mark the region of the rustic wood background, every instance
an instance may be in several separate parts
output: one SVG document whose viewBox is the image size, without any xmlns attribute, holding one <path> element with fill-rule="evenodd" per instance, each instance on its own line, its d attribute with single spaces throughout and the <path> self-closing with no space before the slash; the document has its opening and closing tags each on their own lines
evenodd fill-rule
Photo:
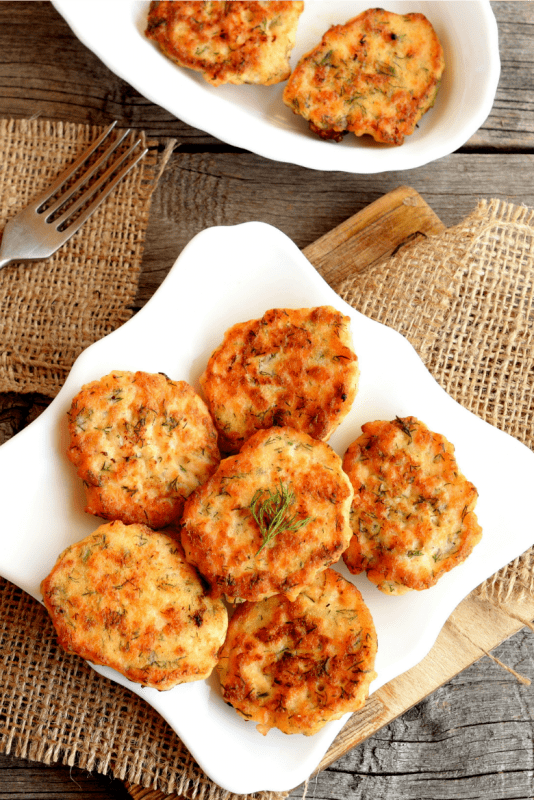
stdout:
<svg viewBox="0 0 534 800">
<path fill-rule="evenodd" d="M 461 150 L 425 167 L 405 172 L 368 175 L 323 172 L 277 163 L 226 145 L 202 131 L 191 128 L 151 103 L 111 72 L 74 37 L 50 2 L 0 2 L 0 116 L 29 117 L 34 115 L 77 122 L 106 123 L 114 119 L 157 137 L 174 137 L 179 143 L 154 197 L 137 308 L 148 300 L 193 234 L 209 226 L 257 219 L 276 225 L 303 248 L 384 194 L 403 184 L 415 188 L 448 227 L 471 211 L 480 197 L 497 197 L 534 207 L 533 159 L 534 147 L 534 4 L 527 2 L 492 2 L 500 29 L 501 78 L 493 110 L 485 124 Z M 308 799 L 393 800 L 514 800 L 534 798 L 534 689 L 523 685 L 488 658 L 483 658 L 310 781 L 306 791 Z M 130 798 L 122 782 L 64 767 L 48 767 L 0 755 L 0 800 L 88 799 Z M 49 403 L 45 397 L 0 395 L 0 441 L 7 439 L 34 418 Z M 534 634 L 525 628 L 493 651 L 499 659 L 534 681 Z M 296 800 L 304 795 L 302 786 L 291 795 Z M 104 6 L 95 6 L 105 25 Z"/>
</svg>

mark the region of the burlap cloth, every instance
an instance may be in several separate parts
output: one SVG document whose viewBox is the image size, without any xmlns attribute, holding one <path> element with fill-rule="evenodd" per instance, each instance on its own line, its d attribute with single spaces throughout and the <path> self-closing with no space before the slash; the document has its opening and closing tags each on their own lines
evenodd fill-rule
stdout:
<svg viewBox="0 0 534 800">
<path fill-rule="evenodd" d="M 59 391 L 76 357 L 88 346 L 125 322 L 132 314 L 131 308 L 136 294 L 151 196 L 175 142 L 145 142 L 151 148 L 138 167 L 131 171 L 77 234 L 50 259 L 44 262 L 13 263 L 0 270 L 0 391 L 39 392 L 51 397 Z M 10 218 L 40 195 L 67 166 L 95 140 L 104 128 L 34 119 L 32 120 L 0 120 L 0 231 Z"/>
<path fill-rule="evenodd" d="M 495 201 L 481 203 L 465 223 L 402 251 L 392 259 L 345 282 L 339 293 L 358 310 L 400 331 L 413 343 L 431 372 L 453 397 L 489 422 L 511 433 L 531 448 L 534 443 L 534 410 L 530 383 L 534 364 L 534 346 L 532 328 L 534 269 L 532 211 Z M 0 581 L 0 671 L 2 694 L 0 705 L 0 751 L 49 763 L 56 761 L 104 773 L 147 787 L 146 798 L 172 792 L 192 798 L 226 800 L 236 797 L 216 786 L 202 773 L 176 735 L 143 700 L 97 675 L 81 660 L 58 650 L 51 625 L 41 605 L 7 582 Z M 55 392 L 79 349 L 127 317 L 139 265 L 137 259 L 149 204 L 138 210 L 120 209 L 125 218 L 119 227 L 110 226 L 106 254 L 102 254 L 95 231 L 95 252 L 88 268 L 89 244 L 79 243 L 71 262 L 82 278 L 72 288 L 68 307 L 58 301 L 57 278 L 38 276 L 31 269 L 18 271 L 12 291 L 2 283 L 0 291 L 10 310 L 2 315 L 14 329 L 16 320 L 26 320 L 21 303 L 32 303 L 35 290 L 40 294 L 33 313 L 48 304 L 45 323 L 31 335 L 20 321 L 17 336 L 22 338 L 24 358 L 11 354 L 2 362 L 1 375 L 4 388 Z M 533 590 L 532 550 L 489 579 L 479 590 L 497 602 Z M 69 126 L 36 125 L 24 133 L 26 144 L 36 134 L 42 152 L 49 146 L 54 159 L 66 135 L 73 146 L 81 132 Z M 15 146 L 21 146 L 21 127 L 8 123 L 0 127 L 3 142 L 11 136 Z M 114 259 L 121 265 L 116 274 L 117 292 L 102 288 Z M 45 335 L 57 326 L 62 332 L 62 344 L 56 349 L 48 347 Z M 83 303 L 77 293 L 93 303 L 89 323 L 77 307 Z M 267 800 L 285 797 L 287 793 L 261 792 L 251 796 Z M 5 164 L 1 165 L 0 201 L 6 190 Z M 67 332 L 78 330 L 79 336 L 73 345 Z M 28 197 L 31 192 L 21 174 L 20 181 Z M 23 171 L 15 162 L 11 173 L 16 176 Z M 140 175 L 131 180 L 143 187 Z M 18 191 L 10 196 L 19 202 Z M 35 284 L 26 292 L 27 281 Z M 111 259 L 108 248 L 116 248 Z"/>
</svg>

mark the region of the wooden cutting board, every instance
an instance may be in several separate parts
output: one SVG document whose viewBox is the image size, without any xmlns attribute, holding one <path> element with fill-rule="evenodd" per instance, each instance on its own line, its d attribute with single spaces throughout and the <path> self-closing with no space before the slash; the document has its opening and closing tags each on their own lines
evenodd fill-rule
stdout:
<svg viewBox="0 0 534 800">
<path fill-rule="evenodd" d="M 322 770 L 391 721 L 405 712 L 517 631 L 534 618 L 534 599 L 498 607 L 472 593 L 462 602 L 448 619 L 429 654 L 415 667 L 387 684 L 372 695 L 363 709 L 352 716 L 337 737 L 316 770 Z M 437 234 L 445 230 L 443 223 L 416 191 L 408 187 L 399 187 L 376 201 L 304 249 L 304 254 L 335 290 L 351 275 L 387 258 L 421 238 Z M 128 791 L 135 800 L 168 800 L 179 797 L 127 784 Z"/>
</svg>

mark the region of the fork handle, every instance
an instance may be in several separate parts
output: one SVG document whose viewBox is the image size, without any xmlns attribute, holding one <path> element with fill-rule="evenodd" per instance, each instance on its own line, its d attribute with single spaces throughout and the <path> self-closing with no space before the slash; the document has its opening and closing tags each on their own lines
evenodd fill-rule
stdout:
<svg viewBox="0 0 534 800">
<path fill-rule="evenodd" d="M 12 261 L 14 259 L 8 258 L 0 258 L 0 269 L 1 269 Z"/>
</svg>

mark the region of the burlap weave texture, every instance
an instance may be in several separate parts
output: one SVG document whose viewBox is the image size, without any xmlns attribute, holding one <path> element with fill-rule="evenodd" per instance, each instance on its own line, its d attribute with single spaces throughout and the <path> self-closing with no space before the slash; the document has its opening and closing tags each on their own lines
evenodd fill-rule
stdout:
<svg viewBox="0 0 534 800">
<path fill-rule="evenodd" d="M 400 331 L 412 342 L 437 380 L 460 402 L 491 423 L 511 433 L 530 447 L 534 444 L 532 399 L 530 393 L 534 356 L 532 333 L 534 262 L 532 243 L 534 213 L 525 209 L 494 201 L 482 203 L 464 223 L 438 236 L 401 251 L 397 256 L 356 276 L 341 287 L 340 293 L 358 310 Z M 58 761 L 104 772 L 156 790 L 215 800 L 230 800 L 233 796 L 216 786 L 199 769 L 184 746 L 157 713 L 136 696 L 97 675 L 83 662 L 56 649 L 51 623 L 40 606 L 9 583 L 0 581 L 0 605 L 7 613 L 0 622 L 0 672 L 3 685 L 0 706 L 0 747 L 4 752 L 48 762 Z M 530 552 L 486 582 L 484 591 L 497 599 L 532 590 L 532 556 Z M 258 800 L 275 800 L 285 794 L 257 793 Z"/>
<path fill-rule="evenodd" d="M 144 241 L 152 193 L 170 152 L 168 147 L 162 154 L 154 147 L 114 190 L 104 203 L 76 234 L 47 261 L 10 263 L 0 271 L 0 391 L 39 392 L 51 397 L 60 390 L 76 357 L 88 346 L 116 328 L 130 317 L 137 289 Z M 7 221 L 41 194 L 66 167 L 96 139 L 103 129 L 93 126 L 45 120 L 5 120 L 0 120 L 0 230 Z"/>
<path fill-rule="evenodd" d="M 47 763 L 59 762 L 153 786 L 200 798 L 231 798 L 204 775 L 178 737 L 152 708 L 137 696 L 97 675 L 84 661 L 58 650 L 52 625 L 42 606 L 8 581 L 0 580 L 0 752 Z M 3 312 L 0 327 L 0 391 L 37 392 L 52 397 L 59 391 L 78 353 L 125 322 L 131 316 L 137 288 L 152 193 L 172 151 L 173 139 L 165 143 L 147 141 L 150 151 L 74 237 L 48 261 L 9 264 L 0 273 L 0 301 Z M 101 133 L 102 128 L 39 119 L 31 120 L 0 120 L 0 230 L 14 214 L 40 195 L 67 166 Z M 264 793 L 261 800 L 269 800 L 270 794 Z"/>
<path fill-rule="evenodd" d="M 344 282 L 338 291 L 345 300 L 366 315 L 397 330 L 411 342 L 436 380 L 458 402 L 483 419 L 520 440 L 534 450 L 534 254 L 533 250 L 534 210 L 492 199 L 480 202 L 476 210 L 458 226 L 403 250 L 395 257 Z M 480 587 L 480 593 L 499 603 L 534 592 L 534 550 L 529 550 L 521 557 L 502 569 Z"/>
</svg>

